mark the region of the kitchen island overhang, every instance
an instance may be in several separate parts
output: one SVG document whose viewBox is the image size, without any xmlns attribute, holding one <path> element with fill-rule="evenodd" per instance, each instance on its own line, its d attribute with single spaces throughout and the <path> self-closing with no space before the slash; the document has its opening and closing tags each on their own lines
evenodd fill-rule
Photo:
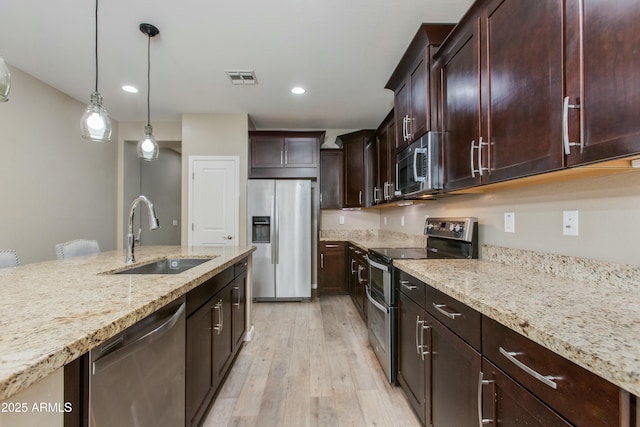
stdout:
<svg viewBox="0 0 640 427">
<path fill-rule="evenodd" d="M 211 258 L 210 260 L 179 274 L 141 274 L 135 275 L 109 274 L 124 268 L 125 250 L 118 250 L 64 260 L 37 263 L 0 270 L 0 300 L 2 304 L 2 316 L 0 320 L 0 401 L 7 399 L 61 368 L 133 324 L 185 294 L 252 253 L 256 249 L 250 246 L 226 247 L 143 246 L 138 249 L 137 266 L 166 257 L 185 258 Z M 247 291 L 249 297 L 252 288 L 248 281 Z M 250 318 L 250 309 L 246 316 Z"/>
</svg>

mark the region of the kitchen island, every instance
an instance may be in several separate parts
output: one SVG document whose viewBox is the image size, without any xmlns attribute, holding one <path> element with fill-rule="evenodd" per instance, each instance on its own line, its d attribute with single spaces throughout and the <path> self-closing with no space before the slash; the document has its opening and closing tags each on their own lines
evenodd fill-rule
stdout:
<svg viewBox="0 0 640 427">
<path fill-rule="evenodd" d="M 125 266 L 125 250 L 118 250 L 63 260 L 51 261 L 0 270 L 0 300 L 2 304 L 2 314 L 0 320 L 0 402 L 5 400 L 43 379 L 120 332 L 216 275 L 253 252 L 254 247 L 214 247 L 142 246 L 136 249 L 136 266 L 167 257 L 212 259 L 179 274 L 171 275 L 143 275 L 111 274 L 130 266 Z"/>
</svg>

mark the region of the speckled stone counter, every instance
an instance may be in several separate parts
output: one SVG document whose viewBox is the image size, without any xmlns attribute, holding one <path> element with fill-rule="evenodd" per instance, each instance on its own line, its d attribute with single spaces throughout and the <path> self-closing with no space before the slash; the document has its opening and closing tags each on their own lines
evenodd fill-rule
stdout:
<svg viewBox="0 0 640 427">
<path fill-rule="evenodd" d="M 0 401 L 6 399 L 72 361 L 116 334 L 189 291 L 251 253 L 253 247 L 219 247 L 141 246 L 136 249 L 136 266 L 165 257 L 200 257 L 213 259 L 180 274 L 172 275 L 114 275 L 108 273 L 125 268 L 125 252 L 121 250 L 63 260 L 38 263 L 0 270 Z"/>
<path fill-rule="evenodd" d="M 638 287 L 632 294 L 626 286 L 620 286 L 616 281 L 578 280 L 567 273 L 565 276 L 537 271 L 518 265 L 479 260 L 395 260 L 394 265 L 415 277 L 581 366 L 626 390 L 640 396 L 640 307 L 636 295 Z M 632 283 L 637 281 L 638 267 L 620 269 L 627 275 L 636 274 Z M 564 257 L 560 260 L 551 255 L 552 261 L 562 264 L 576 259 Z M 499 259 L 501 251 L 496 251 L 493 260 Z M 586 261 L 587 269 L 595 268 Z M 608 276 L 606 272 L 600 278 Z"/>
<path fill-rule="evenodd" d="M 364 249 L 379 248 L 417 248 L 426 246 L 426 236 L 401 233 L 384 230 L 320 230 L 320 241 L 349 241 Z"/>
</svg>

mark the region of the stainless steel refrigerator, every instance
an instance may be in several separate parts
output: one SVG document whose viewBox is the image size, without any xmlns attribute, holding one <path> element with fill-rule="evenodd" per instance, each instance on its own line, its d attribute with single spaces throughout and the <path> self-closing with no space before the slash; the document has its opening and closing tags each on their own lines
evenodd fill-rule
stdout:
<svg viewBox="0 0 640 427">
<path fill-rule="evenodd" d="M 258 300 L 302 300 L 311 298 L 311 227 L 312 214 L 311 203 L 311 180 L 275 180 L 261 179 L 248 181 L 248 243 L 258 248 L 253 254 L 252 265 L 253 299 Z"/>
</svg>

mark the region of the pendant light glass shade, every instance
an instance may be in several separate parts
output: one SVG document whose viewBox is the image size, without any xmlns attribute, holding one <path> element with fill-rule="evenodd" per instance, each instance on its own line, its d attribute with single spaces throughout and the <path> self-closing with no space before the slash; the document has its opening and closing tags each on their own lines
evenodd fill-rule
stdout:
<svg viewBox="0 0 640 427">
<path fill-rule="evenodd" d="M 98 91 L 98 0 L 96 0 L 95 5 L 95 89 L 91 95 L 90 102 L 81 118 L 81 136 L 85 139 L 95 142 L 108 142 L 111 138 L 112 128 L 110 119 L 106 110 L 102 105 L 102 97 Z"/>
<path fill-rule="evenodd" d="M 157 159 L 159 154 L 159 147 L 152 133 L 153 129 L 150 123 L 150 46 L 151 38 L 159 34 L 159 29 L 151 24 L 143 23 L 139 27 L 140 31 L 148 36 L 148 60 L 147 81 L 148 85 L 147 98 L 147 122 L 143 137 L 138 141 L 137 148 L 137 153 L 139 158 L 148 161 L 153 161 Z"/>
<path fill-rule="evenodd" d="M 81 118 L 81 134 L 84 139 L 96 142 L 105 142 L 110 141 L 112 130 L 112 126 L 107 111 L 102 105 L 102 98 L 99 92 L 93 92 L 91 95 L 91 100 Z"/>
<path fill-rule="evenodd" d="M 137 145 L 137 151 L 138 157 L 144 160 L 148 161 L 152 161 L 157 159 L 159 154 L 159 147 L 152 133 L 152 127 L 149 123 L 145 127 L 145 132 L 143 136 L 139 141 Z"/>
<path fill-rule="evenodd" d="M 11 78 L 10 73 L 8 67 L 5 62 L 4 58 L 0 55 L 0 102 L 4 102 L 8 101 L 8 96 L 10 91 L 11 83 Z"/>
</svg>

